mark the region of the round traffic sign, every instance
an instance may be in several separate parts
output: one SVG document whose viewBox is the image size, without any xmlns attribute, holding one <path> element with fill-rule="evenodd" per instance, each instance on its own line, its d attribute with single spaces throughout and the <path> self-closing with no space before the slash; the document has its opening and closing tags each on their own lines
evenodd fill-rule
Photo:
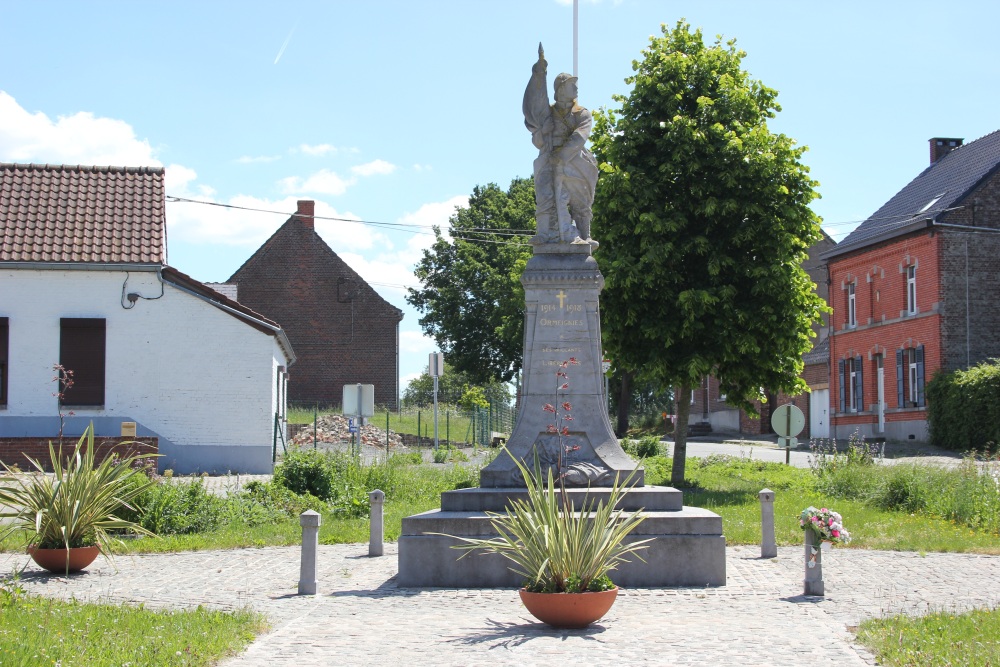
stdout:
<svg viewBox="0 0 1000 667">
<path fill-rule="evenodd" d="M 796 406 L 792 404 L 786 404 L 778 407 L 772 412 L 771 423 L 773 430 L 777 435 L 785 437 L 793 437 L 797 435 L 804 429 L 805 421 L 803 412 Z"/>
</svg>

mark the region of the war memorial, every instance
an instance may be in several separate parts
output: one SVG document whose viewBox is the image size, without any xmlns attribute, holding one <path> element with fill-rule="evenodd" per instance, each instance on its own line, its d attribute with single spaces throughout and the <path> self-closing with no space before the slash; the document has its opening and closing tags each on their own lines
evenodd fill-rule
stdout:
<svg viewBox="0 0 1000 667">
<path fill-rule="evenodd" d="M 536 196 L 536 234 L 531 240 L 533 254 L 521 278 L 525 291 L 525 338 L 520 410 L 506 450 L 481 471 L 480 487 L 443 492 L 440 509 L 404 518 L 399 543 L 397 584 L 406 587 L 486 588 L 521 586 L 520 578 L 508 569 L 508 561 L 495 554 L 470 554 L 463 559 L 454 536 L 482 537 L 494 534 L 487 512 L 503 512 L 510 499 L 526 496 L 526 483 L 515 464 L 514 456 L 531 469 L 537 460 L 544 475 L 551 468 L 579 509 L 585 500 L 607 497 L 616 480 L 630 484 L 621 509 L 642 512 L 647 516 L 629 539 L 652 539 L 641 560 L 634 558 L 611 574 L 616 584 L 628 587 L 721 586 L 726 584 L 726 553 L 721 516 L 703 509 L 683 506 L 683 494 L 675 488 L 645 485 L 643 470 L 623 451 L 609 421 L 603 385 L 599 296 L 605 282 L 592 253 L 600 244 L 591 238 L 591 211 L 598 174 L 597 162 L 586 146 L 592 124 L 591 112 L 577 104 L 577 78 L 563 72 L 554 78 L 554 103 L 548 101 L 547 66 L 541 46 L 522 100 L 525 124 L 539 153 L 533 167 Z"/>
</svg>

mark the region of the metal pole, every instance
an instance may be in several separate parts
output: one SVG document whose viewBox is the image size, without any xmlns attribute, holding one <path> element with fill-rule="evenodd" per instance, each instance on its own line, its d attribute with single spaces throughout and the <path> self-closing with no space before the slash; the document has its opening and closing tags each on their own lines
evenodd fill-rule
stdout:
<svg viewBox="0 0 1000 667">
<path fill-rule="evenodd" d="M 357 385 L 357 419 L 356 423 L 357 431 L 354 435 L 354 442 L 357 447 L 357 454 L 360 454 L 360 432 L 362 421 L 362 409 L 363 393 L 362 386 L 359 382 Z M 352 447 L 352 453 L 354 451 Z"/>
<path fill-rule="evenodd" d="M 578 76 L 578 26 L 579 4 L 579 0 L 574 0 L 573 9 L 573 75 L 574 77 Z"/>
<path fill-rule="evenodd" d="M 790 465 L 790 453 L 791 431 L 791 406 L 790 404 L 786 406 L 786 444 L 786 465 Z"/>
<path fill-rule="evenodd" d="M 446 441 L 450 443 L 450 411 L 446 411 Z"/>
<path fill-rule="evenodd" d="M 422 411 L 418 410 L 418 416 L 417 414 L 418 419 L 417 428 L 417 447 L 419 448 L 421 445 L 421 412 Z"/>
<path fill-rule="evenodd" d="M 438 397 L 439 379 L 436 374 L 433 378 L 434 390 L 434 448 L 438 449 L 439 445 L 438 422 Z"/>
<path fill-rule="evenodd" d="M 314 449 L 318 448 L 317 447 L 317 435 L 318 413 L 318 401 L 314 405 Z"/>
</svg>

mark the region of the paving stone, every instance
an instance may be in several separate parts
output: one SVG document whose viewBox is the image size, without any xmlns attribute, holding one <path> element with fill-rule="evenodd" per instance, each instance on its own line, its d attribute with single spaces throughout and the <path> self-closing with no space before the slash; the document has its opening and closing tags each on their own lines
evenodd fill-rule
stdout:
<svg viewBox="0 0 1000 667">
<path fill-rule="evenodd" d="M 516 590 L 399 589 L 395 584 L 397 546 L 388 542 L 384 557 L 368 557 L 368 544 L 319 546 L 317 596 L 298 596 L 299 556 L 298 547 L 248 549 L 116 557 L 116 567 L 100 559 L 83 573 L 69 577 L 48 575 L 20 554 L 0 554 L 0 573 L 23 567 L 22 584 L 29 592 L 54 597 L 118 603 L 143 603 L 150 607 L 235 609 L 249 607 L 266 614 L 273 627 L 243 654 L 220 663 L 227 667 L 253 667 L 391 664 L 559 666 L 572 659 L 596 666 L 618 664 L 702 664 L 727 661 L 739 665 L 875 665 L 873 656 L 854 642 L 852 628 L 865 618 L 1000 606 L 1000 590 L 987 584 L 1000 579 L 1000 556 L 872 551 L 838 548 L 824 554 L 825 599 L 802 596 L 802 547 L 781 547 L 776 559 L 760 559 L 758 546 L 728 547 L 726 587 L 623 590 L 607 617 L 587 630 L 554 630 L 534 620 L 521 605 Z"/>
</svg>

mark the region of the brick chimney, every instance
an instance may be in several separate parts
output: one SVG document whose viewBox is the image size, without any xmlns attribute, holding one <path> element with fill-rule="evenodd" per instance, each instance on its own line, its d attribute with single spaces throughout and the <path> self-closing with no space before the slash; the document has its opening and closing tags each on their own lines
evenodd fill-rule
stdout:
<svg viewBox="0 0 1000 667">
<path fill-rule="evenodd" d="M 315 202 L 312 200 L 297 200 L 297 210 L 296 214 L 301 220 L 304 225 L 310 229 L 314 229 Z"/>
<path fill-rule="evenodd" d="M 933 164 L 956 148 L 962 146 L 963 142 L 963 138 L 943 138 L 939 137 L 929 139 L 930 149 L 930 163 Z"/>
</svg>

